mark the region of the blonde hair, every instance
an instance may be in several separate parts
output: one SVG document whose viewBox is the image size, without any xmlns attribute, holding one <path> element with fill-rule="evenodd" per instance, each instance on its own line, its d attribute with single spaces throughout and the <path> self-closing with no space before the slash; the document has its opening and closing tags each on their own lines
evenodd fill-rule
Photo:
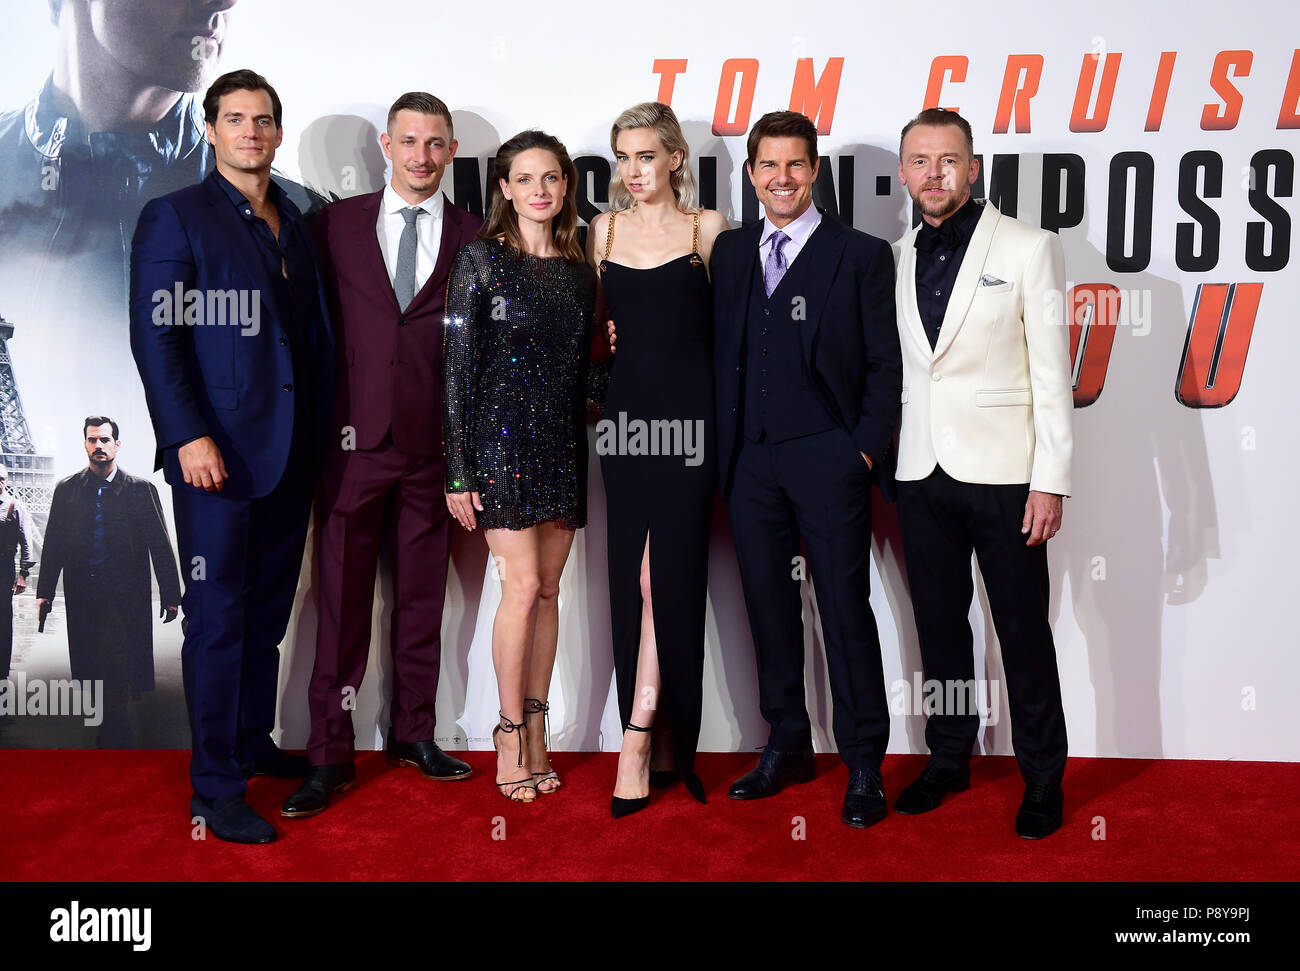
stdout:
<svg viewBox="0 0 1300 971">
<path fill-rule="evenodd" d="M 611 128 L 610 141 L 611 150 L 617 153 L 616 143 L 620 132 L 635 129 L 652 129 L 668 154 L 682 152 L 682 161 L 678 168 L 670 174 L 670 183 L 679 209 L 685 212 L 695 211 L 699 207 L 697 187 L 689 165 L 690 153 L 688 145 L 677 118 L 671 107 L 660 102 L 645 102 L 633 106 L 619 115 Z M 609 186 L 610 210 L 630 209 L 633 203 L 632 195 L 623 182 L 616 165 Z"/>
</svg>

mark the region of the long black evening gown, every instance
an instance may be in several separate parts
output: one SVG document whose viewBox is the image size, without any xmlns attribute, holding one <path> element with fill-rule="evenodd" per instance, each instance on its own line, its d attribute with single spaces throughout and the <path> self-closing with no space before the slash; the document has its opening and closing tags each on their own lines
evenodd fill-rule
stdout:
<svg viewBox="0 0 1300 971">
<path fill-rule="evenodd" d="M 621 718 L 639 725 L 634 696 L 641 627 L 640 563 L 649 537 L 651 597 L 662 687 L 655 717 L 667 719 L 677 766 L 690 793 L 704 803 L 703 786 L 693 769 L 701 718 L 709 534 L 716 482 L 712 356 L 712 292 L 707 270 L 696 251 L 647 270 L 631 268 L 608 259 L 613 237 L 613 216 L 600 269 L 605 299 L 617 328 L 617 343 L 597 445 L 607 497 L 608 525 L 608 568 L 616 684 Z"/>
<path fill-rule="evenodd" d="M 541 522 L 560 520 L 570 529 L 586 526 L 588 461 L 585 402 L 590 387 L 589 356 L 594 311 L 595 275 L 587 263 L 514 254 L 495 239 L 480 239 L 463 246 L 455 258 L 446 300 L 444 386 L 444 424 L 447 492 L 478 491 L 484 509 L 475 516 L 483 528 L 525 529 Z"/>
</svg>

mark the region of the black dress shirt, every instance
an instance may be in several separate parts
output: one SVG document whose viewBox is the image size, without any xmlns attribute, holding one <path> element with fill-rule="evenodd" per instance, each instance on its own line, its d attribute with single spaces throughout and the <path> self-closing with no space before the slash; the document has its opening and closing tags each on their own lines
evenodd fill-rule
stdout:
<svg viewBox="0 0 1300 971">
<path fill-rule="evenodd" d="M 916 254 L 916 289 L 918 310 L 932 348 L 936 345 L 950 296 L 969 242 L 983 210 L 972 198 L 968 198 L 964 204 L 937 227 L 923 222 L 915 240 Z"/>
<path fill-rule="evenodd" d="M 275 205 L 280 217 L 280 231 L 277 239 L 267 222 L 255 214 L 252 205 L 243 194 L 218 172 L 215 179 L 248 226 L 258 257 L 271 281 L 274 302 L 280 308 L 294 360 L 295 390 L 295 405 L 300 414 L 295 424 L 302 428 L 312 427 L 314 416 L 304 413 L 316 396 L 312 384 L 314 378 L 307 349 L 319 324 L 318 284 L 314 260 L 307 240 L 305 224 L 274 180 L 268 184 L 268 201 Z"/>
</svg>

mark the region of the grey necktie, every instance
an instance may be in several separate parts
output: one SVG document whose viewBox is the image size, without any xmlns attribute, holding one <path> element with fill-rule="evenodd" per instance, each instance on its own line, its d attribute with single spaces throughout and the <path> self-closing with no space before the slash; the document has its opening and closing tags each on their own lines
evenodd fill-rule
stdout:
<svg viewBox="0 0 1300 971">
<path fill-rule="evenodd" d="M 400 211 L 405 222 L 398 249 L 394 289 L 400 310 L 405 311 L 415 296 L 415 275 L 418 240 L 416 225 L 417 218 L 426 212 L 423 208 L 409 207 Z"/>
</svg>

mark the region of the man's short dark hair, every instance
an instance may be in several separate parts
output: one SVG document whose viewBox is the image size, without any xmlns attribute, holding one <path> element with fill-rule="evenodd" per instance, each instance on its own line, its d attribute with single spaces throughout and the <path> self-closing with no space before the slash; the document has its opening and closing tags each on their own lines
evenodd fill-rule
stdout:
<svg viewBox="0 0 1300 971">
<path fill-rule="evenodd" d="M 449 135 L 454 136 L 454 126 L 449 108 L 442 100 L 426 92 L 407 92 L 400 96 L 389 109 L 386 126 L 390 134 L 395 119 L 399 111 L 408 110 L 424 114 L 440 116 L 445 120 Z"/>
<path fill-rule="evenodd" d="M 747 141 L 747 161 L 750 168 L 754 165 L 760 141 L 766 137 L 800 137 L 805 140 L 810 164 L 815 165 L 818 159 L 816 127 L 810 119 L 802 113 L 787 110 L 770 112 L 764 115 L 754 124 L 749 133 Z"/>
<path fill-rule="evenodd" d="M 215 125 L 218 115 L 220 98 L 229 93 L 242 90 L 267 92 L 272 104 L 274 121 L 277 128 L 282 128 L 282 104 L 276 91 L 264 77 L 249 69 L 239 69 L 225 74 L 215 80 L 205 94 L 203 101 L 203 109 L 206 122 Z"/>
<path fill-rule="evenodd" d="M 98 428 L 103 425 L 108 424 L 112 426 L 113 436 L 114 442 L 120 439 L 118 424 L 110 418 L 105 416 L 90 416 L 85 419 L 83 427 L 83 438 L 87 430 L 93 427 Z"/>
<path fill-rule="evenodd" d="M 899 152 L 900 161 L 902 157 L 902 145 L 906 135 L 916 125 L 938 126 L 950 125 L 956 127 L 961 131 L 965 138 L 968 155 L 974 158 L 972 128 L 967 120 L 956 112 L 941 108 L 930 108 L 922 111 L 904 126 L 900 135 Z"/>
</svg>

